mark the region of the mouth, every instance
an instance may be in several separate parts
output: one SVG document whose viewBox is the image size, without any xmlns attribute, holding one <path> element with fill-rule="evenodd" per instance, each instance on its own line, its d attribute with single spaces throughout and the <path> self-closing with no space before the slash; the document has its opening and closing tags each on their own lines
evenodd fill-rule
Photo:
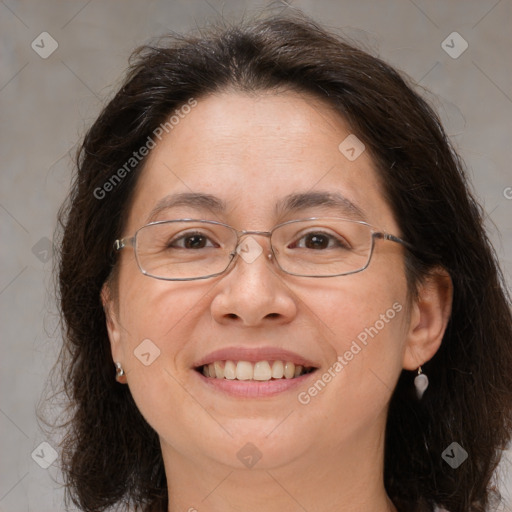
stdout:
<svg viewBox="0 0 512 512">
<path fill-rule="evenodd" d="M 302 385 L 320 368 L 320 364 L 291 351 L 284 349 L 270 346 L 262 347 L 247 347 L 239 346 L 217 350 L 196 361 L 191 368 L 203 384 L 207 385 L 210 390 L 238 398 L 259 398 L 276 396 L 286 391 L 290 392 L 298 386 Z"/>
<path fill-rule="evenodd" d="M 257 381 L 261 382 L 287 379 L 285 380 L 295 379 L 304 375 L 311 373 L 317 369 L 316 367 L 297 364 L 291 361 L 277 360 L 262 360 L 254 362 L 243 360 L 217 360 L 210 363 L 201 365 L 194 369 L 205 377 L 212 379 L 248 381 Z"/>
</svg>

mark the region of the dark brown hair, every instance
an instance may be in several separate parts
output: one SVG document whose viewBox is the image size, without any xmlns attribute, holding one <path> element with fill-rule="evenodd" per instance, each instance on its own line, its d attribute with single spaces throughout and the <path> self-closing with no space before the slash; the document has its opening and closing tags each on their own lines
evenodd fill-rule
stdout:
<svg viewBox="0 0 512 512">
<path fill-rule="evenodd" d="M 112 242 L 122 233 L 125 216 L 144 158 L 104 193 L 97 193 L 171 114 L 190 99 L 230 88 L 250 92 L 288 88 L 307 92 L 327 101 L 345 120 L 370 151 L 381 178 L 384 192 L 404 237 L 420 250 L 407 255 L 408 277 L 412 287 L 438 265 L 449 271 L 454 287 L 453 311 L 440 349 L 423 367 L 431 383 L 421 402 L 412 394 L 414 373 L 403 370 L 391 400 L 386 430 L 384 479 L 387 492 L 400 512 L 432 511 L 436 503 L 453 512 L 482 512 L 489 509 L 493 473 L 512 433 L 512 323 L 508 297 L 497 260 L 482 226 L 482 210 L 470 192 L 461 160 L 453 150 L 436 114 L 396 70 L 298 13 L 212 28 L 197 36 L 173 36 L 135 51 L 124 84 L 104 109 L 86 135 L 77 158 L 77 171 L 68 201 L 60 211 L 61 234 L 58 279 L 64 343 L 61 358 L 64 386 L 70 404 L 62 450 L 63 467 L 69 498 L 84 511 L 98 511 L 123 503 L 139 509 L 168 510 L 166 481 L 158 437 L 138 411 L 127 386 L 116 384 L 100 291 L 116 264 L 112 259 Z M 441 457 L 442 452 L 455 440 L 470 454 L 468 460 L 454 470 Z"/>
</svg>

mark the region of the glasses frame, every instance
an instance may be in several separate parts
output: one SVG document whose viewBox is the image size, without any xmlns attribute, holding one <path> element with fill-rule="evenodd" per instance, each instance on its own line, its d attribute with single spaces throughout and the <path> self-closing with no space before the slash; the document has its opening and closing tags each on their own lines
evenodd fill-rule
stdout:
<svg viewBox="0 0 512 512">
<path fill-rule="evenodd" d="M 146 224 L 138 229 L 133 236 L 115 240 L 113 247 L 116 252 L 128 247 L 133 247 L 138 268 L 146 276 L 161 280 L 170 281 L 189 281 L 206 279 L 219 276 L 227 272 L 230 267 L 236 259 L 237 251 L 242 238 L 246 236 L 253 235 L 264 236 L 269 238 L 270 247 L 269 260 L 274 259 L 279 269 L 286 274 L 301 277 L 322 278 L 339 277 L 354 274 L 364 271 L 369 265 L 373 254 L 376 239 L 388 240 L 399 244 L 412 251 L 417 251 L 413 245 L 399 237 L 383 231 L 379 231 L 373 226 L 366 222 L 339 217 L 311 217 L 309 218 L 295 219 L 281 223 L 275 226 L 269 231 L 239 230 L 227 224 L 220 222 L 211 220 L 187 218 L 157 221 Z M 149 226 L 174 223 L 175 222 L 199 222 L 217 225 L 228 228 L 236 234 L 237 240 L 235 248 L 230 254 L 230 260 L 226 266 L 222 271 L 204 276 L 188 278 L 173 278 L 161 277 L 151 274 L 144 270 L 140 262 L 136 248 L 137 236 L 140 231 Z M 294 223 L 315 220 L 339 220 L 367 226 L 370 230 L 371 234 L 371 246 L 366 264 L 360 269 L 344 272 L 339 274 L 325 275 L 307 275 L 290 272 L 282 268 L 276 255 L 272 243 L 272 235 L 275 230 L 283 226 Z"/>
</svg>

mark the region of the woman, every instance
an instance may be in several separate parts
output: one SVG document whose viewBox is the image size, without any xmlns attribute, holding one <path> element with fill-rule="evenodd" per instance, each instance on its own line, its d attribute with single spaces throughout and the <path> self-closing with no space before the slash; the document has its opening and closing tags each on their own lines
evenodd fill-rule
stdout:
<svg viewBox="0 0 512 512">
<path fill-rule="evenodd" d="M 60 217 L 63 228 L 59 280 L 65 344 L 61 361 L 72 414 L 62 450 L 69 497 L 81 510 L 98 511 L 118 504 L 139 510 L 198 511 L 433 511 L 442 507 L 451 512 L 485 511 L 496 505 L 491 478 L 511 434 L 512 385 L 511 316 L 498 264 L 482 226 L 482 211 L 468 190 L 461 160 L 452 149 L 435 113 L 390 66 L 339 39 L 303 16 L 271 18 L 193 37 L 174 38 L 136 52 L 125 82 L 86 135 L 78 160 L 78 171 L 69 200 Z"/>
</svg>

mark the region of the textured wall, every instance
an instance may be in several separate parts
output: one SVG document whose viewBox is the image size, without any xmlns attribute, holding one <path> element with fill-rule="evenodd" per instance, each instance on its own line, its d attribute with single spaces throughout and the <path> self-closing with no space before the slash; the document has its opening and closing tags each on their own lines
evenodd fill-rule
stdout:
<svg viewBox="0 0 512 512">
<path fill-rule="evenodd" d="M 112 0 L 32 1 L 0 0 L 0 144 L 1 152 L 0 195 L 0 222 L 2 265 L 0 273 L 1 343 L 3 355 L 0 359 L 0 510 L 6 512 L 63 510 L 62 492 L 53 480 L 59 476 L 55 466 L 41 467 L 51 462 L 52 447 L 40 444 L 51 440 L 39 429 L 34 411 L 49 370 L 55 358 L 59 340 L 55 307 L 47 290 L 51 287 L 52 241 L 56 212 L 70 185 L 71 156 L 77 141 L 118 83 L 131 48 L 169 30 L 184 31 L 217 17 L 220 11 L 229 19 L 265 6 L 265 2 L 228 0 L 158 1 Z M 329 26 L 338 28 L 408 74 L 423 87 L 439 111 L 451 136 L 466 162 L 475 189 L 487 211 L 487 225 L 510 284 L 512 273 L 512 180 L 510 143 L 512 104 L 511 64 L 512 36 L 512 3 L 508 0 L 392 0 L 379 2 L 366 0 L 311 0 L 293 3 Z M 511 451 L 503 456 L 501 487 L 512 511 Z"/>
</svg>

